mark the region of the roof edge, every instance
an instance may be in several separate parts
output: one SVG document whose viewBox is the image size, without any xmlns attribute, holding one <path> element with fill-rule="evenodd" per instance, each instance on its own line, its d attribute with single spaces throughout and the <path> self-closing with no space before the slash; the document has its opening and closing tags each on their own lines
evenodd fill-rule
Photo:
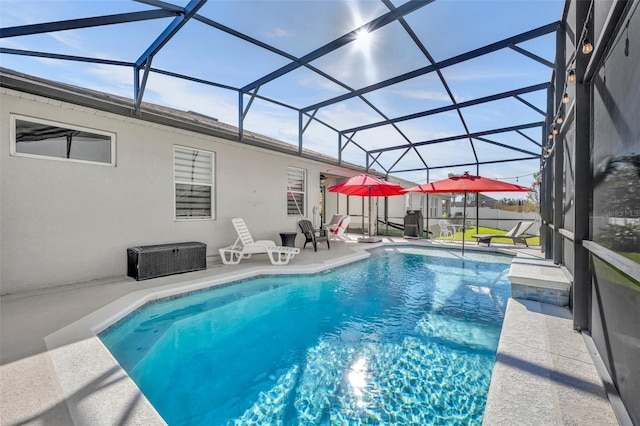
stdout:
<svg viewBox="0 0 640 426">
<path fill-rule="evenodd" d="M 74 104 L 118 115 L 189 131 L 284 154 L 315 161 L 335 167 L 340 167 L 357 172 L 365 172 L 367 168 L 349 163 L 339 163 L 337 159 L 305 148 L 300 154 L 297 147 L 275 139 L 249 131 L 244 131 L 242 140 L 238 136 L 238 128 L 198 113 L 188 112 L 147 102 L 141 104 L 139 114 L 135 110 L 133 100 L 120 96 L 42 78 L 0 67 L 0 86 L 18 91 Z M 378 176 L 385 176 L 373 169 L 366 172 Z"/>
</svg>

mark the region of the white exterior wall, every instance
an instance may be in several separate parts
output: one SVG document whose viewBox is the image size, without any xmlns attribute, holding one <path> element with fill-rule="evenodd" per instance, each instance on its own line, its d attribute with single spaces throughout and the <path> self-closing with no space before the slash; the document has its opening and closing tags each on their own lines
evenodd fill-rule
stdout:
<svg viewBox="0 0 640 426">
<path fill-rule="evenodd" d="M 0 292 L 4 294 L 126 274 L 126 247 L 187 241 L 199 241 L 207 244 L 207 255 L 217 254 L 217 249 L 232 243 L 237 238 L 229 219 L 243 216 L 255 239 L 270 239 L 280 243 L 279 231 L 297 231 L 298 217 L 288 217 L 286 210 L 287 165 L 307 169 L 306 217 L 312 221 L 312 210 L 319 197 L 319 174 L 327 165 L 228 141 L 31 95 L 0 87 Z M 10 113 L 34 117 L 116 133 L 116 167 L 15 156 L 10 156 Z M 174 216 L 173 145 L 205 149 L 215 152 L 215 220 L 175 221 Z"/>
</svg>

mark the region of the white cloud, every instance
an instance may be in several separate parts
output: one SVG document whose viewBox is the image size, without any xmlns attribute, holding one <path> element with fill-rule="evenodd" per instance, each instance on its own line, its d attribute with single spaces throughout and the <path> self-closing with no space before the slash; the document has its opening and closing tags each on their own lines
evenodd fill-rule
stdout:
<svg viewBox="0 0 640 426">
<path fill-rule="evenodd" d="M 345 93 L 347 90 L 329 80 L 315 73 L 311 74 L 306 74 L 303 78 L 299 79 L 299 84 L 304 87 L 315 88 L 319 88 L 325 91 L 330 91 L 338 93 Z"/>
<path fill-rule="evenodd" d="M 77 32 L 67 31 L 61 31 L 55 32 L 47 33 L 47 35 L 65 46 L 78 50 L 83 50 L 83 39 L 78 36 Z"/>
<path fill-rule="evenodd" d="M 320 117 L 329 124 L 339 129 L 341 129 L 353 127 L 354 123 L 373 123 L 381 120 L 380 116 L 372 112 L 350 109 L 347 105 L 340 103 L 342 104 L 333 105 L 322 109 L 320 113 Z"/>
<path fill-rule="evenodd" d="M 285 141 L 292 142 L 296 142 L 297 144 L 298 138 L 298 129 L 291 126 L 287 126 L 289 127 L 283 127 L 279 128 L 277 133 L 281 137 L 278 139 L 284 139 Z"/>
<path fill-rule="evenodd" d="M 177 79 L 166 76 L 154 74 L 149 80 L 148 87 L 149 95 L 146 99 L 152 102 L 158 101 L 158 103 L 183 110 L 191 110 L 214 117 L 223 122 L 237 126 L 237 104 L 229 99 L 237 99 L 236 93 L 228 92 L 230 97 L 226 97 L 218 92 L 205 88 L 201 85 L 187 81 Z"/>
<path fill-rule="evenodd" d="M 400 90 L 392 90 L 391 93 L 407 98 L 413 99 L 430 100 L 449 102 L 451 102 L 450 98 L 446 92 L 421 91 L 419 90 L 410 90 L 406 89 Z"/>
<path fill-rule="evenodd" d="M 500 69 L 481 69 L 475 68 L 473 69 L 455 69 L 448 72 L 445 70 L 443 72 L 447 81 L 467 81 L 490 80 L 508 80 L 512 79 L 516 80 L 528 77 L 532 74 L 529 72 L 517 72 Z"/>
<path fill-rule="evenodd" d="M 237 99 L 236 93 L 228 90 L 229 96 L 225 97 L 221 92 L 196 83 L 158 74 L 151 73 L 148 80 L 144 95 L 143 101 L 155 103 L 185 111 L 191 110 L 217 118 L 222 122 L 237 125 L 237 104 L 230 99 Z M 133 99 L 133 72 L 131 68 L 105 65 L 94 65 L 88 72 L 97 78 L 93 81 L 83 80 L 78 84 L 91 89 L 119 95 Z"/>
<path fill-rule="evenodd" d="M 288 30 L 278 27 L 276 27 L 271 31 L 264 33 L 264 36 L 268 38 L 288 38 L 296 36 L 294 35 L 296 34 L 292 31 Z"/>
<path fill-rule="evenodd" d="M 133 73 L 132 69 L 124 67 L 98 64 L 91 66 L 88 71 L 89 74 L 96 77 L 96 79 L 88 80 L 83 77 L 79 77 L 75 83 L 80 86 L 95 90 L 113 94 L 125 97 L 131 99 L 133 98 Z"/>
</svg>

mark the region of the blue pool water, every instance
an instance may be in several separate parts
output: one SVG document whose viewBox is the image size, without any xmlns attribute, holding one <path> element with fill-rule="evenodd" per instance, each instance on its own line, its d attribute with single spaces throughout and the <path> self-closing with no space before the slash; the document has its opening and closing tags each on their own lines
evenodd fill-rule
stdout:
<svg viewBox="0 0 640 426">
<path fill-rule="evenodd" d="M 317 275 L 262 277 L 147 305 L 99 336 L 169 425 L 331 424 L 481 424 L 498 341 L 510 288 L 504 273 L 512 258 L 503 255 L 467 252 L 462 260 L 459 252 L 416 247 L 376 248 L 369 259 Z"/>
</svg>

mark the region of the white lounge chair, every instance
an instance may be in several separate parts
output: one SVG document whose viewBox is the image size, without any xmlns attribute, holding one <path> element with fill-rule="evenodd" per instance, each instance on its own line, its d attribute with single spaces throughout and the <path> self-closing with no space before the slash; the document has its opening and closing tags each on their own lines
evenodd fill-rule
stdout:
<svg viewBox="0 0 640 426">
<path fill-rule="evenodd" d="M 233 218 L 232 222 L 237 233 L 238 237 L 233 245 L 219 249 L 219 251 L 223 264 L 237 264 L 243 259 L 248 259 L 254 254 L 258 254 L 267 253 L 272 264 L 277 265 L 287 264 L 295 255 L 300 253 L 300 248 L 291 247 L 277 246 L 275 242 L 270 240 L 262 240 L 254 241 L 243 219 L 241 218 Z"/>
<path fill-rule="evenodd" d="M 341 220 L 345 215 L 339 214 L 334 214 L 332 217 L 330 222 L 323 225 L 323 228 L 329 230 L 336 230 Z"/>
<path fill-rule="evenodd" d="M 349 224 L 351 220 L 351 216 L 345 215 L 340 220 L 337 226 L 332 227 L 328 227 L 329 234 L 328 234 L 330 238 L 335 239 L 346 240 L 345 233 Z"/>
<path fill-rule="evenodd" d="M 481 234 L 471 235 L 478 240 L 478 244 L 485 243 L 489 246 L 493 238 L 509 238 L 513 240 L 514 246 L 517 242 L 524 243 L 528 248 L 528 245 L 524 233 L 535 223 L 530 221 L 526 221 L 524 222 L 520 222 L 514 227 L 505 234 L 504 235 L 494 234 Z"/>
</svg>

